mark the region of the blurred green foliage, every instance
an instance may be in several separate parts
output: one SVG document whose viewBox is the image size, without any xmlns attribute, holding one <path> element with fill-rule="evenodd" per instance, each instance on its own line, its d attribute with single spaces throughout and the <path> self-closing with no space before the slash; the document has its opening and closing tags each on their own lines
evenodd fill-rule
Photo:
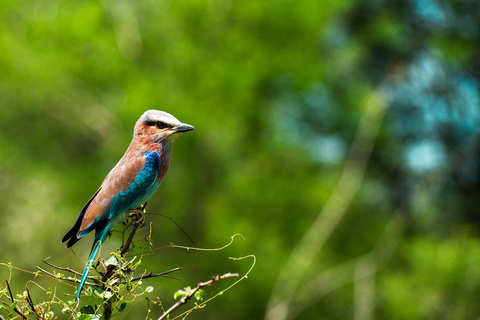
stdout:
<svg viewBox="0 0 480 320">
<path fill-rule="evenodd" d="M 324 244 L 308 254 L 313 263 L 290 275 L 296 284 L 286 318 L 320 319 L 439 319 L 469 319 L 479 316 L 480 274 L 476 268 L 480 253 L 479 222 L 480 181 L 478 128 L 480 123 L 480 2 L 475 0 L 339 1 L 309 0 L 221 1 L 186 0 L 182 1 L 61 1 L 3 0 L 0 5 L 0 261 L 33 271 L 48 256 L 55 264 L 82 270 L 84 263 L 59 242 L 77 214 L 127 148 L 136 119 L 147 109 L 165 110 L 198 130 L 180 137 L 173 148 L 170 169 L 158 193 L 149 201 L 149 210 L 173 217 L 201 247 L 221 247 L 237 232 L 247 238 L 218 253 L 197 253 L 168 248 L 142 258 L 149 271 L 159 272 L 182 266 L 181 283 L 171 279 L 151 279 L 151 299 L 162 298 L 164 308 L 172 304 L 174 291 L 225 272 L 247 272 L 251 262 L 227 260 L 229 256 L 257 255 L 257 264 L 249 279 L 189 317 L 196 319 L 261 319 L 271 309 L 279 278 L 293 252 L 334 193 L 365 110 L 379 91 L 385 98 L 385 114 L 378 133 L 369 138 L 375 148 L 366 154 L 366 172 L 362 172 L 359 190 Z M 188 245 L 188 240 L 169 220 L 153 216 L 156 247 L 173 243 Z M 13 270 L 11 284 L 20 294 L 31 275 Z M 127 310 L 129 319 L 145 319 L 146 302 Z M 89 237 L 75 245 L 74 252 L 85 259 L 92 243 Z M 105 256 L 121 243 L 114 235 L 102 250 Z M 74 294 L 74 288 L 58 285 L 57 294 Z M 0 278 L 9 278 L 9 270 L 0 268 Z M 44 279 L 35 280 L 48 287 L 56 285 Z M 151 317 L 158 317 L 162 310 L 152 310 Z M 32 298 L 42 295 L 32 289 Z"/>
</svg>

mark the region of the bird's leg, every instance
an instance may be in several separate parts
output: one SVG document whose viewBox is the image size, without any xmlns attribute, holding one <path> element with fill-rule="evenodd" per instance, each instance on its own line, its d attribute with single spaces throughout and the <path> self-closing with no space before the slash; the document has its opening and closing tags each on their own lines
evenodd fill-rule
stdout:
<svg viewBox="0 0 480 320">
<path fill-rule="evenodd" d="M 133 225 L 140 225 L 140 227 L 143 227 L 145 225 L 146 219 L 145 217 L 146 213 L 146 203 L 141 206 L 141 207 L 134 209 L 129 210 L 127 211 L 128 217 L 132 218 L 135 217 L 135 222 L 134 220 Z"/>
</svg>

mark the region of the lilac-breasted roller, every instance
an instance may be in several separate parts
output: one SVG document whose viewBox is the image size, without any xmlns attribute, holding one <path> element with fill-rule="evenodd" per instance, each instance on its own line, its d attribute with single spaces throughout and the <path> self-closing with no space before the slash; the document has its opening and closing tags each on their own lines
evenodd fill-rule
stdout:
<svg viewBox="0 0 480 320">
<path fill-rule="evenodd" d="M 100 247 L 116 223 L 124 219 L 127 211 L 138 208 L 154 194 L 168 170 L 171 147 L 176 138 L 183 132 L 194 130 L 193 126 L 182 123 L 168 113 L 155 110 L 149 110 L 142 115 L 135 125 L 133 138 L 126 152 L 117 164 L 106 177 L 100 187 L 85 205 L 78 216 L 74 225 L 63 237 L 62 242 L 66 242 L 66 248 L 70 247 L 91 231 L 95 230 L 95 239 L 76 294 L 76 301 L 78 302 L 81 290 Z"/>
</svg>

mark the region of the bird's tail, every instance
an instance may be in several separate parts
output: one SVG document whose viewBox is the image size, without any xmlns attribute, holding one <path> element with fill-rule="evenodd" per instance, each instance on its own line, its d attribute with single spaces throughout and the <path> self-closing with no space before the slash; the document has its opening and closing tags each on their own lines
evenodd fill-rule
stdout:
<svg viewBox="0 0 480 320">
<path fill-rule="evenodd" d="M 95 240 L 93 245 L 88 259 L 86 263 L 84 271 L 79 285 L 78 288 L 75 300 L 78 303 L 82 288 L 87 278 L 87 277 L 95 259 L 101 245 L 104 239 L 104 237 L 100 237 L 98 240 L 95 236 Z"/>
</svg>

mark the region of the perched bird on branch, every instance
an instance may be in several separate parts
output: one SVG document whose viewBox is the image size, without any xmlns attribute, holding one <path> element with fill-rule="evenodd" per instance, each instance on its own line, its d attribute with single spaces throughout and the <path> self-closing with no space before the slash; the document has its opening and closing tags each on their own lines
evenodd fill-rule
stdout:
<svg viewBox="0 0 480 320">
<path fill-rule="evenodd" d="M 182 123 L 173 116 L 165 112 L 154 110 L 149 110 L 142 115 L 135 125 L 133 138 L 126 152 L 117 164 L 109 173 L 99 188 L 82 209 L 74 225 L 65 235 L 62 239 L 68 249 L 79 240 L 91 231 L 95 230 L 95 239 L 76 294 L 77 303 L 83 286 L 101 245 L 105 240 L 107 236 L 117 223 L 124 219 L 127 211 L 139 208 L 154 194 L 168 170 L 172 144 L 180 133 L 194 130 L 193 126 Z"/>
</svg>

